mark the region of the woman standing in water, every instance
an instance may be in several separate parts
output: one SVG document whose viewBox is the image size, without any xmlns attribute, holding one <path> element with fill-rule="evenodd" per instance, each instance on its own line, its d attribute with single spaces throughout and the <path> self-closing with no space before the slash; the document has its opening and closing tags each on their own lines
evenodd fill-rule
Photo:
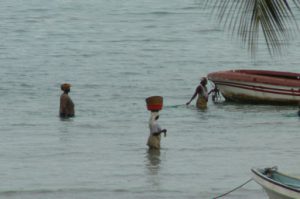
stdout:
<svg viewBox="0 0 300 199">
<path fill-rule="evenodd" d="M 75 116 L 74 105 L 73 101 L 71 99 L 68 94 L 70 91 L 71 84 L 65 83 L 61 85 L 61 89 L 63 92 L 60 98 L 60 108 L 59 113 L 60 117 L 64 118 L 69 117 L 73 117 Z"/>
<path fill-rule="evenodd" d="M 207 83 L 207 79 L 206 77 L 202 77 L 200 83 L 196 89 L 193 95 L 190 100 L 185 104 L 188 105 L 189 105 L 198 94 L 197 103 L 196 101 L 196 106 L 201 109 L 203 109 L 207 108 L 207 103 L 210 92 L 208 94 L 207 90 L 207 86 L 206 88 Z"/>
<path fill-rule="evenodd" d="M 161 129 L 160 125 L 157 122 L 157 121 L 159 118 L 159 112 L 153 111 L 152 110 L 149 122 L 150 135 L 149 136 L 147 144 L 149 147 L 149 149 L 160 149 L 161 133 L 164 133 L 165 138 L 167 130 L 165 129 Z"/>
</svg>

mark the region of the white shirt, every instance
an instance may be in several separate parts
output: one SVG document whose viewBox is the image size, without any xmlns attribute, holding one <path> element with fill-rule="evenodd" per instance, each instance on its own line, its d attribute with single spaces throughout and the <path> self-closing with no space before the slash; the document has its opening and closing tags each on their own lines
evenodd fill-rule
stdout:
<svg viewBox="0 0 300 199">
<path fill-rule="evenodd" d="M 151 134 L 161 132 L 161 128 L 159 124 L 158 125 L 157 120 L 155 120 L 149 123 L 150 133 Z"/>
<path fill-rule="evenodd" d="M 155 118 L 160 114 L 157 112 L 151 112 L 150 121 L 149 119 L 149 124 L 150 134 L 161 132 L 161 128 L 159 124 L 158 124 L 156 119 Z"/>
</svg>

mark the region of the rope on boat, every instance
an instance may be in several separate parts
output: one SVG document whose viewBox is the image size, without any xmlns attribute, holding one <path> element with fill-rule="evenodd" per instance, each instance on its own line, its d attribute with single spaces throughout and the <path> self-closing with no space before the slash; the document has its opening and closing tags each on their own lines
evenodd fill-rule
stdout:
<svg viewBox="0 0 300 199">
<path fill-rule="evenodd" d="M 225 193 L 213 198 L 214 199 L 220 198 L 227 195 L 232 192 L 237 190 L 247 184 L 253 180 L 251 177 L 250 179 L 246 181 L 246 182 L 231 190 Z"/>
</svg>

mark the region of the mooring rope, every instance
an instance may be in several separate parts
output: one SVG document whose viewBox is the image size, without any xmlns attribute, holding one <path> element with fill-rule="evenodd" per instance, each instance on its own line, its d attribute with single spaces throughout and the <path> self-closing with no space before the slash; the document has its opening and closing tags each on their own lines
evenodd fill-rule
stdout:
<svg viewBox="0 0 300 199">
<path fill-rule="evenodd" d="M 250 179 L 246 181 L 246 182 L 231 190 L 225 193 L 213 198 L 214 199 L 216 199 L 224 196 L 227 195 L 232 192 L 242 187 L 251 181 L 252 181 L 252 178 L 250 178 Z"/>
</svg>

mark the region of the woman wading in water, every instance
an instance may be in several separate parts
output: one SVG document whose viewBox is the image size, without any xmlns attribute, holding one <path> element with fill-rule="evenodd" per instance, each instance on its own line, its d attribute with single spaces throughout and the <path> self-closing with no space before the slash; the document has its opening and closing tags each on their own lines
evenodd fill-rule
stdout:
<svg viewBox="0 0 300 199">
<path fill-rule="evenodd" d="M 165 129 L 161 129 L 160 125 L 157 122 L 158 118 L 159 120 L 159 114 L 157 110 L 157 112 L 153 111 L 154 112 L 151 112 L 150 120 L 149 121 L 149 125 L 150 133 L 147 144 L 149 147 L 149 149 L 160 149 L 161 133 L 164 133 L 165 138 L 167 130 Z"/>
<path fill-rule="evenodd" d="M 65 83 L 61 85 L 61 89 L 63 92 L 60 98 L 60 108 L 59 113 L 60 117 L 65 118 L 70 117 L 74 117 L 75 115 L 74 107 L 74 103 L 73 102 L 68 94 L 70 91 L 70 89 L 71 85 L 66 83 Z"/>
<path fill-rule="evenodd" d="M 206 88 L 207 82 L 207 78 L 203 77 L 204 78 L 201 78 L 200 84 L 199 84 L 190 100 L 190 101 L 187 102 L 186 105 L 189 105 L 194 99 L 198 94 L 198 96 L 196 104 L 197 108 L 203 109 L 207 108 L 207 105 L 208 97 L 211 92 L 212 91 L 208 92 L 207 90 L 207 86 Z"/>
</svg>

